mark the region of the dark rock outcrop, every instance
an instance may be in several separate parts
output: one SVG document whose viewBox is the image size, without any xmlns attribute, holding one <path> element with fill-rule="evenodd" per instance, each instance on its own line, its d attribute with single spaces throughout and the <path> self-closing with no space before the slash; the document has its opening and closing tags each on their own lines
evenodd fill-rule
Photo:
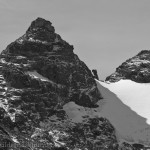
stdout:
<svg viewBox="0 0 150 150">
<path fill-rule="evenodd" d="M 149 83 L 150 81 L 150 51 L 148 50 L 143 50 L 135 56 L 129 59 L 123 63 L 116 69 L 115 73 L 112 74 L 106 78 L 106 81 L 115 82 L 116 82 L 122 79 L 129 79 L 136 82 L 143 83 Z"/>
<path fill-rule="evenodd" d="M 84 116 L 82 121 L 76 122 L 69 117 L 63 107 L 66 103 L 73 102 L 86 110 L 91 109 L 95 109 L 97 106 L 97 102 L 102 98 L 91 72 L 85 64 L 79 59 L 77 55 L 73 53 L 73 46 L 64 41 L 59 35 L 55 33 L 55 30 L 51 23 L 41 18 L 39 18 L 32 22 L 26 33 L 21 37 L 9 45 L 0 55 L 0 124 L 6 128 L 9 133 L 6 138 L 2 137 L 0 143 L 1 144 L 7 139 L 7 143 L 11 143 L 11 147 L 6 147 L 6 149 L 22 150 L 41 149 L 46 150 L 67 149 L 72 150 L 76 148 L 81 149 L 93 150 L 95 145 L 100 146 L 102 149 L 117 150 L 118 146 L 115 134 L 115 130 L 108 120 L 102 117 L 94 117 L 90 118 L 90 115 Z M 6 134 L 3 130 L 2 136 Z"/>
<path fill-rule="evenodd" d="M 137 143 L 131 145 L 135 148 L 133 149 L 139 150 L 144 149 L 144 145 L 140 144 L 135 144 Z"/>
<path fill-rule="evenodd" d="M 98 74 L 96 69 L 94 69 L 92 70 L 93 76 L 94 78 L 98 80 L 99 80 Z"/>
<path fill-rule="evenodd" d="M 120 145 L 119 150 L 139 150 L 135 148 L 132 146 L 132 145 L 125 142 L 124 142 Z"/>
</svg>

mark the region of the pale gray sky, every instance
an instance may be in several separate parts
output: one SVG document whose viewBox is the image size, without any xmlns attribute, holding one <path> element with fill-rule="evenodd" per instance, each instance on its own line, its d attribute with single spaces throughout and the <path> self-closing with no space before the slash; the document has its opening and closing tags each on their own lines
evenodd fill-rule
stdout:
<svg viewBox="0 0 150 150">
<path fill-rule="evenodd" d="M 55 27 L 57 33 L 61 35 L 63 39 L 67 41 L 74 46 L 75 50 L 74 51 L 80 58 L 82 60 L 87 64 L 90 69 L 95 68 L 98 70 L 100 79 L 104 79 L 104 78 L 112 73 L 115 69 L 119 65 L 124 61 L 130 57 L 133 56 L 143 49 L 150 49 L 150 0 L 0 0 L 0 50 L 3 50 L 8 44 L 16 39 L 25 33 L 31 22 L 38 17 L 42 17 L 46 19 L 51 21 Z"/>
</svg>

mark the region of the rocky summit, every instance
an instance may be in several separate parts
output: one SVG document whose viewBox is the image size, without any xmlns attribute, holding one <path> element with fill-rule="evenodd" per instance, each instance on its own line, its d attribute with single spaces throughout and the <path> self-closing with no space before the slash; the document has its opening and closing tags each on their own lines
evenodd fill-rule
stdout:
<svg viewBox="0 0 150 150">
<path fill-rule="evenodd" d="M 123 63 L 116 69 L 115 73 L 112 74 L 106 78 L 106 81 L 112 82 L 116 82 L 122 79 L 129 79 L 136 82 L 141 83 L 149 83 L 150 81 L 150 50 L 143 50 L 135 56 L 129 59 Z"/>
<path fill-rule="evenodd" d="M 97 146 L 103 149 L 118 150 L 118 145 L 114 127 L 110 123 L 106 118 L 96 116 L 92 117 L 90 113 L 84 113 L 79 110 L 84 110 L 84 112 L 90 112 L 98 107 L 97 102 L 101 101 L 102 97 L 98 89 L 95 81 L 91 72 L 85 64 L 78 57 L 73 51 L 73 46 L 68 44 L 67 42 L 62 39 L 60 35 L 56 34 L 51 22 L 41 18 L 38 18 L 32 22 L 30 26 L 24 35 L 13 42 L 4 50 L 2 52 L 0 56 L 0 150 L 51 150 L 72 150 L 76 149 L 85 150 L 94 150 Z M 74 120 L 70 112 L 75 112 L 76 119 L 82 113 L 82 119 Z"/>
</svg>

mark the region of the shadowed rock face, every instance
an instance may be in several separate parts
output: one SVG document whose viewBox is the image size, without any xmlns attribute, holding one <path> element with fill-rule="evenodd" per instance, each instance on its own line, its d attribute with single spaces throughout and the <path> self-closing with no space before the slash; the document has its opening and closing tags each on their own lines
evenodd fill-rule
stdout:
<svg viewBox="0 0 150 150">
<path fill-rule="evenodd" d="M 99 80 L 98 73 L 97 75 L 97 70 L 95 69 L 92 70 L 93 76 L 94 78 L 98 80 Z"/>
<path fill-rule="evenodd" d="M 31 24 L 25 35 L 9 45 L 2 53 L 1 58 L 1 63 L 3 67 L 2 73 L 5 79 L 10 85 L 12 87 L 21 89 L 24 88 L 32 88 L 40 91 L 41 89 L 46 90 L 41 92 L 45 93 L 49 91 L 53 92 L 53 96 L 58 97 L 55 103 L 59 99 L 62 104 L 57 104 L 61 106 L 67 102 L 71 101 L 75 101 L 77 104 L 82 105 L 88 107 L 96 107 L 96 103 L 101 97 L 99 92 L 97 89 L 96 84 L 89 69 L 87 67 L 83 62 L 79 60 L 78 56 L 73 53 L 73 47 L 63 40 L 62 40 L 60 36 L 56 34 L 54 28 L 49 21 L 47 21 L 41 18 L 39 18 L 34 21 Z M 49 81 L 43 83 L 39 80 L 32 78 L 27 72 L 30 71 L 35 71 L 41 75 L 47 78 Z M 49 96 L 45 94 L 45 97 L 52 97 L 49 92 Z"/>
<path fill-rule="evenodd" d="M 0 125 L 4 130 L 1 135 L 9 134 L 0 139 L 7 140 L 12 144 L 11 148 L 7 147 L 5 149 L 24 149 L 28 150 L 33 149 L 66 149 L 72 150 L 75 148 L 92 150 L 95 147 L 92 145 L 99 145 L 103 148 L 107 147 L 110 150 L 117 150 L 118 146 L 113 126 L 109 122 L 106 118 L 90 118 L 88 114 L 84 117 L 83 121 L 77 123 L 68 116 L 63 108 L 65 104 L 72 102 L 87 109 L 94 109 L 99 105 L 95 104 L 102 98 L 91 72 L 85 64 L 73 52 L 73 46 L 68 44 L 66 41 L 62 40 L 60 36 L 56 34 L 54 28 L 50 22 L 40 18 L 34 20 L 24 35 L 9 45 L 0 55 Z"/>
<path fill-rule="evenodd" d="M 106 78 L 106 81 L 115 82 L 116 82 L 122 79 L 129 79 L 136 82 L 143 83 L 149 83 L 150 81 L 150 51 L 148 50 L 144 50 L 142 51 L 135 56 L 129 59 L 123 63 L 117 68 L 115 73 L 112 74 Z"/>
</svg>

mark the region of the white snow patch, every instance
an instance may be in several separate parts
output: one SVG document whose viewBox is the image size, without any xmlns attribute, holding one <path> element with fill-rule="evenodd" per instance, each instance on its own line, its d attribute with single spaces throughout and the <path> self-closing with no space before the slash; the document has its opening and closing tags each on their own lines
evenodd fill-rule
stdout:
<svg viewBox="0 0 150 150">
<path fill-rule="evenodd" d="M 41 75 L 35 71 L 28 71 L 27 74 L 28 74 L 34 78 L 39 79 L 43 81 L 45 81 L 49 82 L 51 81 L 47 78 Z"/>
<path fill-rule="evenodd" d="M 65 143 L 58 141 L 61 139 L 59 138 L 63 136 L 67 137 L 68 136 L 65 132 L 61 132 L 57 130 L 51 130 L 53 131 L 49 131 L 49 135 L 51 135 L 53 137 L 54 143 L 56 147 L 60 147 L 65 145 Z"/>
<path fill-rule="evenodd" d="M 21 38 L 16 41 L 20 44 L 24 43 L 23 42 L 23 38 L 22 40 Z"/>
<path fill-rule="evenodd" d="M 32 77 L 36 79 L 38 79 L 42 81 L 50 82 L 54 87 L 63 88 L 63 85 L 59 84 L 57 84 L 54 82 L 45 77 L 38 73 L 36 72 L 38 71 L 29 71 L 25 73 L 29 74 L 31 77 Z"/>
<path fill-rule="evenodd" d="M 20 66 L 20 65 L 16 63 L 6 62 L 4 58 L 1 58 L 0 60 L 0 64 L 1 63 L 9 65 L 12 64 L 16 66 Z"/>
<path fill-rule="evenodd" d="M 29 64 L 23 64 L 24 67 L 28 67 L 32 65 Z"/>
<path fill-rule="evenodd" d="M 9 113 L 7 108 L 7 113 L 9 116 L 12 122 L 15 122 L 15 113 Z"/>
<path fill-rule="evenodd" d="M 15 58 L 19 59 L 23 59 L 27 57 L 22 56 L 18 56 Z"/>
<path fill-rule="evenodd" d="M 31 42 L 46 44 L 50 44 L 46 41 L 42 41 L 37 39 L 34 39 L 31 37 L 27 40 Z"/>
<path fill-rule="evenodd" d="M 19 141 L 15 138 L 17 137 L 11 136 L 11 138 L 14 142 L 19 144 Z"/>
<path fill-rule="evenodd" d="M 6 64 L 7 63 L 4 58 L 1 58 L 0 61 L 1 63 Z"/>
<path fill-rule="evenodd" d="M 13 64 L 13 65 L 18 66 L 20 66 L 20 64 L 14 63 Z"/>
</svg>

